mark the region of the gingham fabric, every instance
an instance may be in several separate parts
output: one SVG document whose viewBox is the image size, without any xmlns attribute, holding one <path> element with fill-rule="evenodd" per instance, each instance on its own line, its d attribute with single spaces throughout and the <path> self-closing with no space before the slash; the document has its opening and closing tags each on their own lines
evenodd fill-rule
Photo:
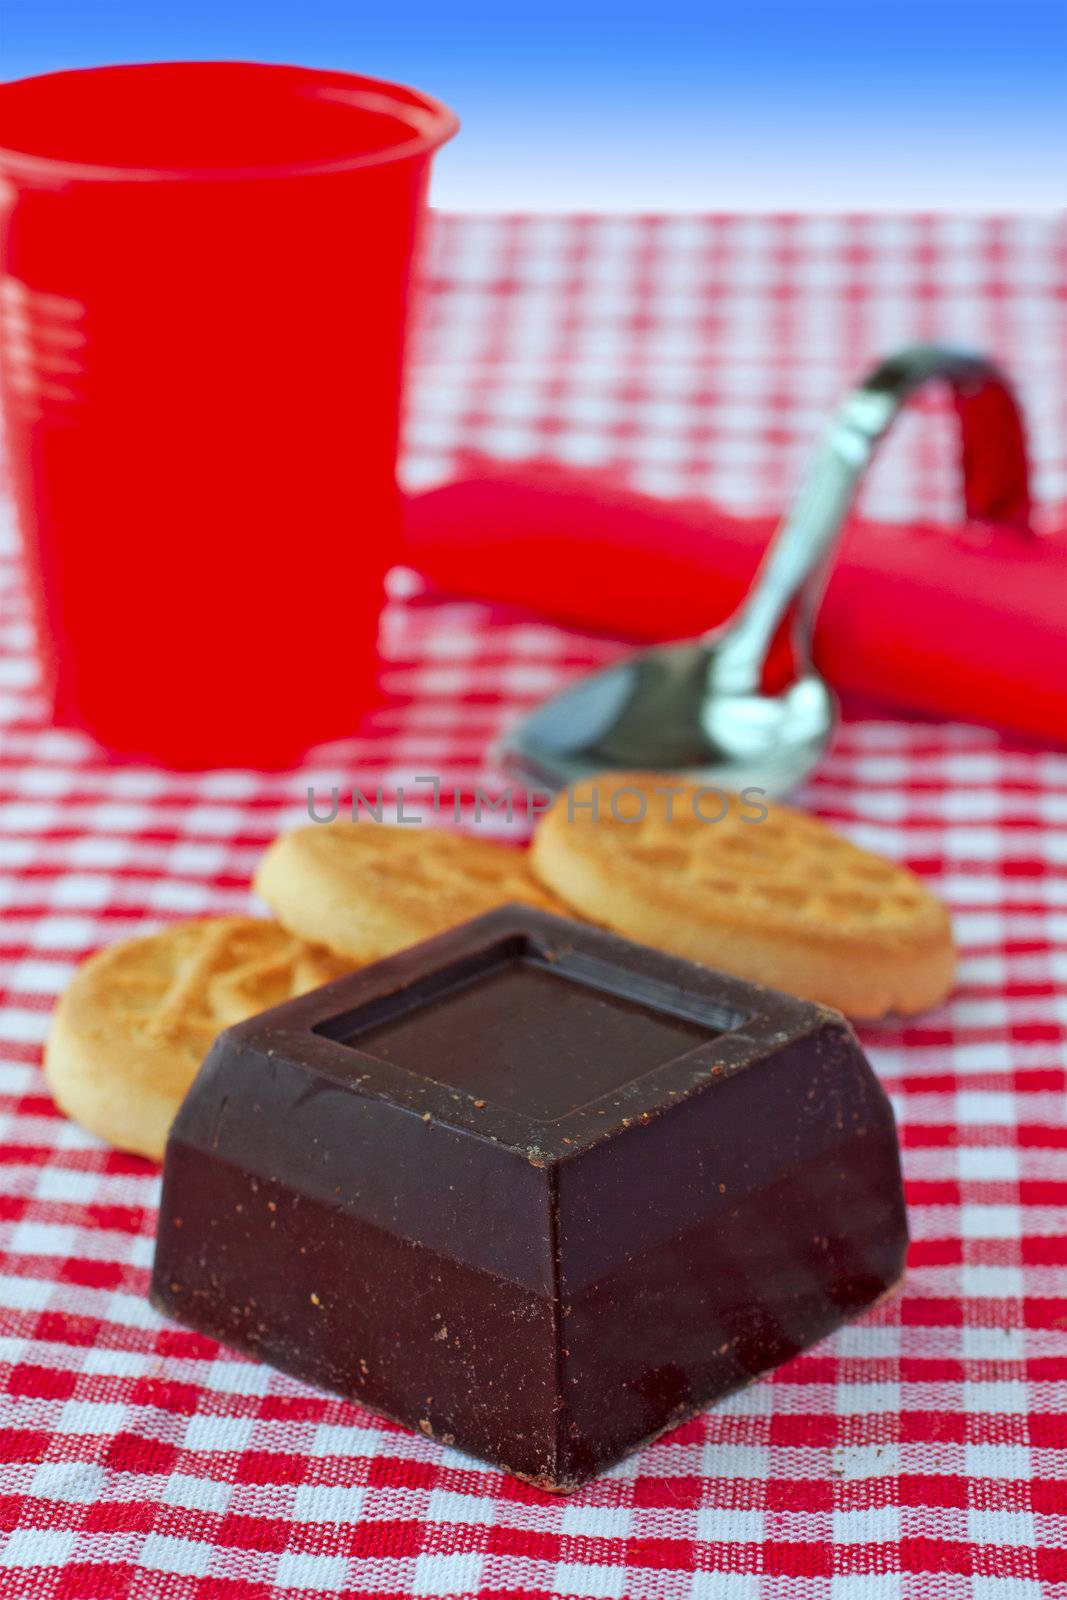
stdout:
<svg viewBox="0 0 1067 1600">
<path fill-rule="evenodd" d="M 1 1600 L 305 1600 L 315 1596 L 696 1600 L 1063 1600 L 1067 1597 L 1067 1147 L 1064 1040 L 1067 1023 L 1067 759 L 982 729 L 889 721 L 854 707 L 805 800 L 859 841 L 913 866 L 951 903 L 961 950 L 960 985 L 938 1013 L 862 1033 L 899 1113 L 913 1241 L 904 1293 L 779 1371 L 670 1434 L 568 1500 L 550 1497 L 162 1321 L 145 1301 L 158 1191 L 156 1168 L 108 1150 L 55 1112 L 38 1068 L 50 1007 L 80 958 L 99 944 L 193 914 L 247 911 L 255 859 L 279 827 L 302 820 L 307 787 L 398 787 L 435 770 L 462 799 L 492 781 L 487 744 L 514 712 L 617 647 L 486 606 L 436 599 L 399 580 L 382 629 L 393 702 L 297 773 L 176 775 L 108 763 L 83 737 L 44 725 L 10 533 L 0 549 L 0 1591 Z M 607 464 L 650 492 L 702 492 L 740 510 L 772 510 L 786 497 L 830 403 L 873 356 L 908 338 L 942 336 L 993 349 L 1016 376 L 1030 419 L 1039 496 L 1067 501 L 1067 239 L 1054 221 L 950 219 L 471 219 L 437 218 L 415 351 L 406 469 L 412 484 L 444 478 L 464 450 Z M 952 508 L 946 429 L 909 422 L 889 443 L 870 485 L 868 509 L 891 517 Z"/>
</svg>

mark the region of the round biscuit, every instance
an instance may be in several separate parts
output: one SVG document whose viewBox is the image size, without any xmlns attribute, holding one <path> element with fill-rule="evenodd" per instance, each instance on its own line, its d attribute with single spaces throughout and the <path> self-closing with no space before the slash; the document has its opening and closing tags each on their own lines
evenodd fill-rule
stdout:
<svg viewBox="0 0 1067 1600">
<path fill-rule="evenodd" d="M 105 947 L 83 962 L 57 1004 L 45 1047 L 44 1070 L 50 1091 L 61 1110 L 98 1136 L 122 1149 L 161 1161 L 170 1124 L 213 1038 L 225 1027 L 351 970 L 355 964 L 295 937 L 274 920 L 232 917 L 185 921 L 159 933 Z"/>
<path fill-rule="evenodd" d="M 374 823 L 333 822 L 308 826 L 280 836 L 268 849 L 257 870 L 253 886 L 277 918 L 294 932 L 363 963 L 378 959 L 504 904 L 514 901 L 566 915 L 566 909 L 533 877 L 526 852 L 502 844 L 425 826 L 401 827 Z"/>
<path fill-rule="evenodd" d="M 657 773 L 608 774 L 584 781 L 559 797 L 540 822 L 531 851 L 531 862 L 541 881 L 579 914 L 630 937 L 727 972 L 833 1006 L 860 1020 L 923 1011 L 944 999 L 954 979 L 955 956 L 949 914 L 911 871 L 852 844 L 815 817 L 782 805 L 730 797 L 725 817 L 715 791 Z"/>
</svg>

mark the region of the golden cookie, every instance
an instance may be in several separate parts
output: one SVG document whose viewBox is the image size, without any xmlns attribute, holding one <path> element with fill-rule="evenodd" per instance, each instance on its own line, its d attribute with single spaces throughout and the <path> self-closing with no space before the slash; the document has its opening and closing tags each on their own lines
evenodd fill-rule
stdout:
<svg viewBox="0 0 1067 1600">
<path fill-rule="evenodd" d="M 392 826 L 373 823 L 334 822 L 308 826 L 280 836 L 269 848 L 256 873 L 254 888 L 283 924 L 294 932 L 362 962 L 382 957 L 503 904 L 516 901 L 566 915 L 564 908 L 533 878 L 525 852 L 503 845 L 426 826 Z"/>
<path fill-rule="evenodd" d="M 212 1040 L 221 1029 L 351 970 L 354 964 L 296 938 L 272 920 L 234 917 L 188 921 L 157 934 L 105 947 L 83 963 L 57 1004 L 45 1050 L 44 1073 L 59 1108 L 91 1131 L 120 1148 L 161 1160 L 170 1124 Z"/>
<path fill-rule="evenodd" d="M 594 777 L 559 797 L 542 819 L 531 850 L 532 865 L 542 881 L 580 914 L 630 937 L 745 978 L 837 1007 L 856 1018 L 876 1018 L 891 1010 L 912 1014 L 938 1003 L 952 987 L 955 957 L 948 912 L 910 871 L 855 846 L 815 818 L 784 806 L 768 804 L 766 820 L 750 820 L 756 809 L 732 796 L 727 816 L 718 822 L 717 792 L 676 780 L 673 799 L 662 793 L 667 777 L 643 773 Z M 597 816 L 573 801 L 588 801 L 597 794 Z"/>
</svg>

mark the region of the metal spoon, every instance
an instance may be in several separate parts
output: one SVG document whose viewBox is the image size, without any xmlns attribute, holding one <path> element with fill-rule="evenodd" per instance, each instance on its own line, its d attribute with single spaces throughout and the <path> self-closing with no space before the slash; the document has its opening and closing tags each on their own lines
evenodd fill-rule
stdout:
<svg viewBox="0 0 1067 1600">
<path fill-rule="evenodd" d="M 644 649 L 561 690 L 505 733 L 495 753 L 506 767 L 553 791 L 592 773 L 641 769 L 681 773 L 735 792 L 752 785 L 776 796 L 795 788 L 817 765 L 829 743 L 838 717 L 835 696 L 811 662 L 812 635 L 832 555 L 866 469 L 878 445 L 913 392 L 931 380 L 946 381 L 954 391 L 961 427 L 964 482 L 968 513 L 974 518 L 1024 517 L 1028 505 L 1026 456 L 1019 410 L 1007 381 L 991 361 L 978 354 L 936 346 L 915 346 L 881 362 L 839 407 L 794 506 L 774 533 L 748 595 L 730 619 L 697 639 Z M 790 645 L 793 678 L 775 692 L 764 689 L 765 668 L 773 645 Z M 997 448 L 986 448 L 993 431 Z"/>
</svg>

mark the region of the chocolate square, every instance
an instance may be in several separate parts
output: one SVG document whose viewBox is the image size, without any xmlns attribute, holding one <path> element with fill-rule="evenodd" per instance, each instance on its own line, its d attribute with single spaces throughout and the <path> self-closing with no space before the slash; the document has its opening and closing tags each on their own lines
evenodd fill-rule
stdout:
<svg viewBox="0 0 1067 1600">
<path fill-rule="evenodd" d="M 906 1229 L 893 1112 L 847 1024 L 836 1012 L 734 979 L 575 922 L 510 905 L 226 1030 L 214 1044 L 177 1118 L 168 1144 L 152 1294 L 159 1308 L 202 1331 L 552 1489 L 571 1490 L 642 1441 L 804 1348 L 879 1298 L 902 1274 Z"/>
</svg>

